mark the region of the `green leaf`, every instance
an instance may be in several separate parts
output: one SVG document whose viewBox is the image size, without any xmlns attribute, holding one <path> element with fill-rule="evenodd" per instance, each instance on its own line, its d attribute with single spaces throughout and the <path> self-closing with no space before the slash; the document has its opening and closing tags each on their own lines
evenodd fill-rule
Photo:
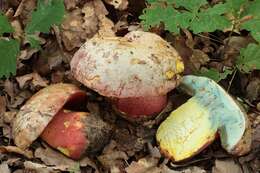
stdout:
<svg viewBox="0 0 260 173">
<path fill-rule="evenodd" d="M 171 2 L 172 3 L 176 5 L 176 7 L 183 7 L 188 10 L 190 11 L 197 12 L 198 9 L 202 6 L 208 4 L 207 0 L 191 0 L 193 1 L 189 0 L 170 0 Z"/>
<path fill-rule="evenodd" d="M 160 23 L 164 23 L 165 29 L 171 32 L 178 33 L 181 28 L 189 29 L 195 33 L 208 32 L 212 32 L 216 30 L 222 30 L 231 26 L 231 22 L 224 16 L 225 12 L 229 10 L 227 4 L 218 4 L 212 7 L 209 7 L 205 9 L 205 5 L 208 5 L 208 2 L 205 0 L 192 0 L 194 1 L 186 0 L 170 0 L 166 1 L 168 5 L 164 8 L 161 2 L 162 1 L 151 2 L 151 6 L 144 10 L 144 14 L 140 16 L 143 25 L 146 30 L 150 27 L 156 26 L 160 24 Z M 180 7 L 184 8 L 183 10 L 175 9 L 174 7 Z M 175 4 L 172 6 L 168 4 Z"/>
<path fill-rule="evenodd" d="M 258 0 L 253 1 L 247 2 L 246 6 L 247 5 L 245 9 L 244 8 L 243 16 L 246 15 L 253 15 L 258 17 L 260 16 L 259 11 L 260 5 L 260 1 Z"/>
<path fill-rule="evenodd" d="M 9 77 L 9 76 L 11 72 L 14 76 L 16 73 L 16 58 L 19 52 L 19 46 L 20 46 L 18 41 L 16 40 L 10 39 L 12 40 L 0 40 L 0 78 L 5 77 Z"/>
<path fill-rule="evenodd" d="M 227 1 L 226 3 L 229 9 L 232 13 L 236 13 L 238 14 L 245 4 L 246 5 L 248 2 L 248 0 L 227 0 Z"/>
<path fill-rule="evenodd" d="M 65 9 L 64 5 L 63 0 L 46 0 L 48 1 L 42 0 L 38 0 L 37 6 L 37 10 L 32 13 L 32 18 L 31 20 L 26 27 L 25 30 L 27 34 L 32 34 L 36 32 L 39 32 L 48 33 L 51 26 L 55 24 L 57 25 L 61 24 L 62 21 L 65 13 Z"/>
<path fill-rule="evenodd" d="M 260 1 L 251 1 L 253 2 L 248 2 L 247 7 L 244 12 L 243 15 L 244 16 L 251 16 L 254 18 L 252 19 L 247 21 L 241 24 L 241 29 L 244 29 L 250 31 L 250 33 L 254 38 L 254 39 L 260 43 L 260 15 L 259 11 L 260 7 Z"/>
<path fill-rule="evenodd" d="M 245 29 L 249 31 L 250 31 L 250 33 L 253 37 L 254 39 L 260 43 L 260 17 L 259 19 L 255 18 L 257 19 L 253 19 L 246 22 L 241 25 L 241 29 Z"/>
<path fill-rule="evenodd" d="M 236 63 L 237 68 L 241 71 L 247 73 L 248 73 L 253 70 L 260 70 L 260 45 L 251 43 L 253 44 L 249 44 L 247 47 L 240 50 L 240 55 L 237 60 Z"/>
<path fill-rule="evenodd" d="M 217 14 L 211 14 L 207 12 L 202 12 L 198 14 L 191 23 L 190 26 L 190 30 L 192 30 L 195 34 L 203 32 L 213 32 L 216 30 L 222 30 L 229 27 L 231 24 L 225 17 Z"/>
<path fill-rule="evenodd" d="M 36 35 L 26 35 L 26 38 L 29 42 L 31 48 L 34 48 L 39 50 L 40 48 L 41 50 L 40 41 L 37 37 L 34 36 Z"/>
<path fill-rule="evenodd" d="M 198 73 L 197 74 L 197 75 L 202 76 L 204 76 L 212 79 L 217 82 L 218 82 L 223 79 L 224 79 L 229 75 L 233 73 L 233 71 L 231 70 L 225 69 L 223 73 L 218 72 L 216 69 L 212 68 L 208 69 L 207 69 L 203 71 L 201 71 Z"/>
<path fill-rule="evenodd" d="M 151 27 L 153 26 L 157 26 L 162 22 L 166 22 L 165 26 L 176 32 L 178 32 L 178 30 L 177 26 L 173 25 L 172 24 L 171 20 L 169 20 L 169 17 L 173 18 L 179 13 L 175 9 L 168 6 L 165 8 L 158 4 L 159 5 L 152 5 L 151 8 L 146 9 L 144 10 L 144 14 L 139 17 L 142 21 L 142 24 L 145 30 L 147 30 Z"/>
<path fill-rule="evenodd" d="M 158 0 L 146 0 L 149 4 L 158 2 Z"/>
<path fill-rule="evenodd" d="M 9 22 L 7 17 L 1 13 L 0 14 L 0 35 L 1 37 L 3 33 L 12 33 L 14 30 L 10 23 Z"/>
</svg>

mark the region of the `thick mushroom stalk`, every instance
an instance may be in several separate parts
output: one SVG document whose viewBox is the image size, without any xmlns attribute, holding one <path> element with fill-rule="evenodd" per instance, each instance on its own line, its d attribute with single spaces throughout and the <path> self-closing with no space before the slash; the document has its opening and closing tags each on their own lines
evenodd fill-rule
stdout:
<svg viewBox="0 0 260 173">
<path fill-rule="evenodd" d="M 180 74 L 185 69 L 181 58 L 172 46 L 157 35 L 152 33 L 139 31 L 133 31 L 122 37 L 96 37 L 89 40 L 76 52 L 70 64 L 72 73 L 75 78 L 86 86 L 94 90 L 102 95 L 110 98 L 114 104 L 115 107 L 129 119 L 135 120 L 135 119 L 151 117 L 157 114 L 166 106 L 167 100 L 167 93 L 173 89 L 179 84 Z"/>
<path fill-rule="evenodd" d="M 162 110 L 167 104 L 167 96 L 157 96 L 153 97 L 143 97 L 131 98 L 127 98 L 117 99 L 114 101 L 113 102 L 115 106 L 120 112 L 125 113 L 133 118 L 137 118 L 143 115 L 147 115 L 147 116 L 151 115 L 151 116 L 156 114 L 162 111 Z"/>
<path fill-rule="evenodd" d="M 235 155 L 242 155 L 246 153 L 250 150 L 251 139 L 250 128 L 246 113 L 241 108 L 219 85 L 212 80 L 205 77 L 198 77 L 190 75 L 188 76 L 184 76 L 179 87 L 182 90 L 194 96 L 170 114 L 170 115 L 159 127 L 156 136 L 158 142 L 161 150 L 165 155 L 175 161 L 180 161 L 191 157 L 213 142 L 213 141 L 219 133 L 222 147 L 228 152 Z"/>
<path fill-rule="evenodd" d="M 109 124 L 105 122 L 99 117 L 90 113 L 84 112 L 76 112 L 65 110 L 63 108 L 76 108 L 78 104 L 84 103 L 86 100 L 86 93 L 74 85 L 70 84 L 54 84 L 42 89 L 30 98 L 22 107 L 18 113 L 12 125 L 13 135 L 14 141 L 17 146 L 23 149 L 27 148 L 41 135 L 42 139 L 54 148 L 60 151 L 67 156 L 73 159 L 79 159 L 85 152 L 90 153 L 98 151 L 108 142 L 112 128 Z"/>
</svg>

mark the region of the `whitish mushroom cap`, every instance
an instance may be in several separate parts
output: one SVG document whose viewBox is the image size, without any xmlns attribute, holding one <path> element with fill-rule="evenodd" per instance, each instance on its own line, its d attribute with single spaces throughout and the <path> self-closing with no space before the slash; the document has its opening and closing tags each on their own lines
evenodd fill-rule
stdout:
<svg viewBox="0 0 260 173">
<path fill-rule="evenodd" d="M 163 152 L 174 160 L 177 161 L 183 160 L 188 158 L 199 152 L 214 140 L 217 133 L 219 133 L 222 147 L 230 153 L 237 155 L 244 154 L 250 150 L 251 139 L 250 133 L 247 132 L 247 128 L 250 128 L 248 124 L 247 115 L 226 91 L 215 82 L 208 78 L 189 75 L 183 77 L 179 87 L 184 91 L 194 96 L 174 111 L 171 114 L 159 127 L 156 136 L 158 142 L 162 151 Z"/>
<path fill-rule="evenodd" d="M 86 42 L 75 54 L 71 62 L 71 70 L 74 77 L 79 81 L 88 87 L 96 91 L 102 95 L 110 97 L 124 98 L 131 97 L 158 96 L 167 94 L 171 90 L 178 84 L 179 74 L 185 69 L 181 58 L 173 47 L 156 34 L 140 31 L 133 31 L 122 37 L 95 37 Z"/>
<path fill-rule="evenodd" d="M 54 84 L 42 89 L 30 98 L 20 110 L 16 116 L 12 125 L 13 135 L 14 141 L 17 146 L 24 149 L 30 146 L 33 141 L 40 135 L 51 120 L 66 103 L 72 99 L 79 97 L 81 100 L 86 94 L 74 85 L 70 84 L 65 84 L 59 83 L 61 84 Z"/>
</svg>

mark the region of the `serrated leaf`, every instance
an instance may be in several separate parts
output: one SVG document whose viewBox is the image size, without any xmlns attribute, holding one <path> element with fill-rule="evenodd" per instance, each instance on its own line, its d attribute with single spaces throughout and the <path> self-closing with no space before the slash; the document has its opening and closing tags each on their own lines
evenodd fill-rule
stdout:
<svg viewBox="0 0 260 173">
<path fill-rule="evenodd" d="M 25 29 L 25 32 L 28 34 L 32 34 L 36 32 L 39 32 L 48 33 L 51 26 L 54 25 L 59 25 L 62 21 L 65 13 L 65 9 L 64 5 L 63 0 L 46 0 L 48 1 L 42 0 L 38 0 L 37 3 L 37 10 L 32 13 L 32 18 L 30 22 L 27 25 Z"/>
<path fill-rule="evenodd" d="M 12 33 L 14 30 L 10 23 L 9 22 L 7 17 L 0 12 L 0 36 L 4 33 Z"/>
<path fill-rule="evenodd" d="M 198 74 L 197 72 L 197 75 L 202 76 L 204 76 L 212 79 L 217 82 L 218 82 L 223 79 L 224 79 L 229 75 L 233 73 L 233 71 L 231 70 L 225 69 L 223 73 L 218 72 L 216 69 L 212 68 L 208 69 L 204 71 L 200 71 Z"/>
<path fill-rule="evenodd" d="M 190 31 L 191 29 L 194 33 L 209 32 L 213 32 L 216 30 L 222 30 L 231 26 L 231 24 L 229 20 L 223 15 L 228 9 L 226 4 L 218 4 L 216 5 L 208 8 L 199 12 L 191 23 L 190 26 Z"/>
<path fill-rule="evenodd" d="M 229 9 L 227 4 L 226 4 L 221 3 L 217 4 L 212 7 L 208 8 L 203 11 L 204 13 L 208 13 L 210 15 L 221 15 L 227 12 Z"/>
<path fill-rule="evenodd" d="M 217 30 L 222 30 L 229 27 L 231 24 L 224 16 L 216 15 L 210 15 L 210 13 L 202 12 L 203 13 L 199 13 L 197 17 L 196 16 L 190 25 L 190 30 L 192 30 L 195 34 L 203 32 L 213 32 Z"/>
<path fill-rule="evenodd" d="M 164 22 L 165 26 L 165 29 L 175 33 L 179 33 L 180 28 L 185 29 L 183 28 L 188 28 L 192 19 L 192 13 L 187 12 L 185 13 L 181 13 L 174 9 L 170 7 L 167 7 L 168 12 L 165 16 L 164 20 L 160 22 Z"/>
<path fill-rule="evenodd" d="M 206 4 L 208 4 L 207 0 L 191 0 L 193 1 L 189 0 L 175 0 L 176 5 L 182 7 L 183 7 L 190 11 L 197 12 L 198 9 L 202 6 Z"/>
<path fill-rule="evenodd" d="M 169 6 L 165 8 L 158 4 L 159 5 L 152 5 L 151 8 L 146 9 L 144 10 L 144 14 L 139 17 L 142 21 L 142 24 L 145 30 L 147 30 L 152 26 L 157 26 L 162 22 L 168 21 L 169 17 L 175 16 L 178 12 L 173 8 L 169 7 Z M 174 28 L 171 29 L 176 30 L 177 30 L 177 26 Z M 168 23 L 167 24 L 170 28 L 170 24 Z"/>
<path fill-rule="evenodd" d="M 253 70 L 260 70 L 260 45 L 251 43 L 253 44 L 249 44 L 247 47 L 240 50 L 240 55 L 237 60 L 236 63 L 237 68 L 241 71 L 247 73 L 248 73 Z"/>
<path fill-rule="evenodd" d="M 241 29 L 245 29 L 249 31 L 250 31 L 250 33 L 253 37 L 254 39 L 260 43 L 260 19 L 256 19 L 258 18 L 254 19 L 253 19 L 246 22 L 241 25 Z"/>
<path fill-rule="evenodd" d="M 158 0 L 146 0 L 147 4 L 148 2 L 149 4 L 158 2 Z"/>
<path fill-rule="evenodd" d="M 251 1 L 253 2 L 248 2 L 247 7 L 244 12 L 243 15 L 244 16 L 251 16 L 254 18 L 252 19 L 247 21 L 241 24 L 241 29 L 244 29 L 250 31 L 250 33 L 254 38 L 254 39 L 260 43 L 260 15 L 259 11 L 260 7 L 260 1 Z"/>
<path fill-rule="evenodd" d="M 19 46 L 20 46 L 18 41 L 16 40 L 10 39 L 12 40 L 0 40 L 0 78 L 4 77 L 9 77 L 11 73 L 14 75 L 16 74 L 16 58 L 19 52 Z"/>
<path fill-rule="evenodd" d="M 229 9 L 232 13 L 237 13 L 238 15 L 240 11 L 243 7 L 245 5 L 248 3 L 248 0 L 228 0 L 226 3 Z"/>
<path fill-rule="evenodd" d="M 145 10 L 143 15 L 139 17 L 142 21 L 143 26 L 147 29 L 151 26 L 155 26 L 163 22 L 165 26 L 165 29 L 175 33 L 179 33 L 180 28 L 185 29 L 189 29 L 195 33 L 206 32 L 212 32 L 216 30 L 222 30 L 231 26 L 231 22 L 223 15 L 228 9 L 226 4 L 218 4 L 212 7 L 208 7 L 207 9 L 201 8 L 208 3 L 206 0 L 196 0 L 192 1 L 188 0 L 169 0 L 164 2 L 166 2 L 169 4 L 174 4 L 175 7 L 181 7 L 187 9 L 178 11 L 177 9 L 173 8 L 173 6 L 169 5 L 167 7 L 163 8 L 161 3 L 157 3 L 153 2 L 150 7 Z"/>
<path fill-rule="evenodd" d="M 258 16 L 260 16 L 259 11 L 260 5 L 260 1 L 258 0 L 253 1 L 247 2 L 247 6 L 244 11 L 243 14 L 244 15 L 252 15 L 260 17 Z"/>
</svg>

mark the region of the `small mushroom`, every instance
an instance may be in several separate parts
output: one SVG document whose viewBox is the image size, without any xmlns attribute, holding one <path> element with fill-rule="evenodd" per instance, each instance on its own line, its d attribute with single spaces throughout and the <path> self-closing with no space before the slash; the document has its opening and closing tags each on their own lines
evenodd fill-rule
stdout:
<svg viewBox="0 0 260 173">
<path fill-rule="evenodd" d="M 86 99 L 86 93 L 74 85 L 70 84 L 54 84 L 42 89 L 30 98 L 20 110 L 16 116 L 12 125 L 12 131 L 15 144 L 22 149 L 28 148 L 32 143 L 35 140 L 41 135 L 43 140 L 66 155 L 74 159 L 79 159 L 85 151 L 90 152 L 101 149 L 108 140 L 111 129 L 109 125 L 103 121 L 98 117 L 86 112 L 82 112 L 64 111 L 63 108 L 74 108 L 79 104 L 84 103 Z"/>
<path fill-rule="evenodd" d="M 178 85 L 180 77 L 180 73 L 185 69 L 181 58 L 173 47 L 156 34 L 140 31 L 133 31 L 122 37 L 95 37 L 86 42 L 75 54 L 71 62 L 71 70 L 74 77 L 83 84 L 102 95 L 110 98 L 114 106 L 129 119 L 136 120 L 150 117 L 160 112 L 167 105 L 167 93 L 173 89 Z"/>
<path fill-rule="evenodd" d="M 41 138 L 49 144 L 49 145 L 63 153 L 65 155 L 73 159 L 79 159 L 85 152 L 89 153 L 93 153 L 101 150 L 108 141 L 110 136 L 110 130 L 111 130 L 110 126 L 95 115 L 85 112 L 76 112 L 62 109 L 57 113 L 41 134 Z"/>
<path fill-rule="evenodd" d="M 222 146 L 228 153 L 239 156 L 245 154 L 250 151 L 251 139 L 251 134 L 250 125 L 245 112 L 231 96 L 221 87 L 217 83 L 210 79 L 205 77 L 199 77 L 191 75 L 183 77 L 179 87 L 182 90 L 193 96 L 185 103 L 172 112 L 168 118 L 159 126 L 156 136 L 157 141 L 163 154 L 175 161 L 181 161 L 187 159 L 200 152 L 204 148 L 214 141 L 214 140 L 218 135 L 220 138 Z"/>
</svg>

